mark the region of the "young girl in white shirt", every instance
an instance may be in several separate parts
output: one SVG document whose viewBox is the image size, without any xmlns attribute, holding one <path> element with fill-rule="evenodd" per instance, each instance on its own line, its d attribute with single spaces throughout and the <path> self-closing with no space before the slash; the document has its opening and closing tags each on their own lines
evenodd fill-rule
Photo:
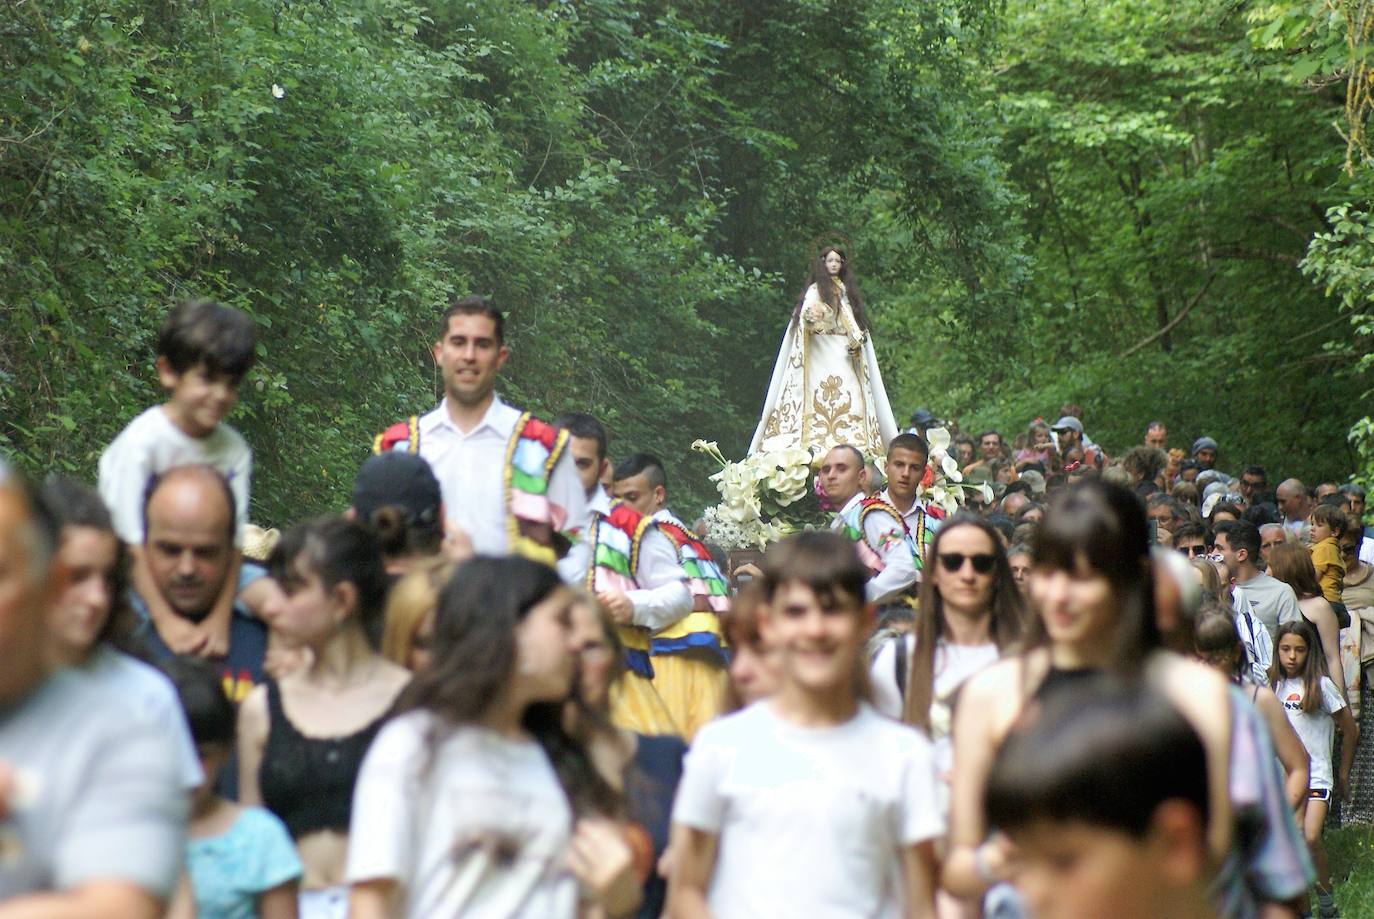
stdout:
<svg viewBox="0 0 1374 919">
<path fill-rule="evenodd" d="M 674 808 L 671 849 L 675 861 L 669 884 L 670 916 L 930 917 L 934 915 L 935 841 L 945 830 L 936 798 L 937 781 L 931 745 L 918 731 L 880 715 L 864 698 L 864 648 L 874 609 L 864 601 L 867 574 L 851 542 L 832 532 L 805 532 L 774 545 L 763 562 L 761 636 L 777 657 L 779 684 L 775 693 L 732 715 L 707 724 L 694 739 Z"/>
<path fill-rule="evenodd" d="M 1334 783 L 1334 795 L 1344 799 L 1348 789 L 1358 730 L 1343 694 L 1324 671 L 1316 629 L 1304 619 L 1281 623 L 1276 631 L 1272 665 L 1269 672 L 1271 685 L 1310 757 L 1309 791 L 1303 827 L 1317 873 L 1317 891 L 1321 917 L 1336 916 L 1329 865 L 1320 836 L 1333 793 L 1331 752 L 1335 728 L 1339 727 L 1343 735 L 1340 769 Z"/>
<path fill-rule="evenodd" d="M 576 598 L 552 568 L 518 557 L 477 557 L 459 566 L 439 594 L 431 666 L 416 675 L 397 703 L 398 714 L 381 730 L 365 758 L 355 792 L 347 865 L 351 919 L 489 916 L 570 919 L 579 913 L 579 900 L 614 917 L 633 911 L 641 893 L 630 848 L 614 818 L 623 810 L 621 799 L 562 727 L 561 714 L 574 672 L 571 614 Z"/>
</svg>

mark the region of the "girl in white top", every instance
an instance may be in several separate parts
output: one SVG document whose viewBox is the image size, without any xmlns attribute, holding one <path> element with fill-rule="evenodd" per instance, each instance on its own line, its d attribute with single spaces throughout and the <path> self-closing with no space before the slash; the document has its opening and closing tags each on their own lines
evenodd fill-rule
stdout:
<svg viewBox="0 0 1374 919">
<path fill-rule="evenodd" d="M 772 547 L 763 563 L 760 630 L 778 658 L 780 685 L 772 696 L 704 726 L 687 757 L 673 815 L 668 913 L 673 916 L 933 917 L 937 840 L 945 831 L 935 794 L 937 782 L 930 743 L 920 733 L 880 715 L 862 698 L 863 650 L 874 610 L 864 602 L 867 574 L 852 544 L 834 532 L 802 532 Z"/>
<path fill-rule="evenodd" d="M 592 905 L 615 917 L 635 909 L 640 891 L 630 848 L 611 816 L 621 811 L 620 799 L 560 725 L 562 704 L 569 694 L 574 669 L 571 612 L 576 598 L 552 568 L 518 557 L 477 557 L 459 566 L 439 595 L 431 666 L 415 676 L 397 704 L 400 713 L 383 728 L 365 758 L 355 793 L 346 874 L 350 885 L 350 919 L 486 916 L 569 919 L 579 913 L 579 886 Z"/>
<path fill-rule="evenodd" d="M 895 635 L 876 654 L 871 671 L 876 707 L 925 731 L 934 743 L 938 768 L 944 775 L 952 765 L 950 726 L 954 698 L 960 686 L 973 674 L 995 662 L 1022 634 L 1024 606 L 996 531 L 984 519 L 962 512 L 941 526 L 929 548 L 913 635 Z M 906 676 L 900 687 L 897 674 Z"/>
<path fill-rule="evenodd" d="M 1316 629 L 1304 619 L 1280 623 L 1276 633 L 1270 679 L 1273 689 L 1310 757 L 1309 790 L 1306 812 L 1303 821 L 1304 831 L 1317 873 L 1318 896 L 1323 915 L 1334 915 L 1329 864 L 1320 836 L 1333 792 L 1340 799 L 1347 795 L 1358 730 L 1343 694 L 1325 673 Z M 1343 732 L 1340 771 L 1333 784 L 1331 753 L 1335 727 Z"/>
</svg>

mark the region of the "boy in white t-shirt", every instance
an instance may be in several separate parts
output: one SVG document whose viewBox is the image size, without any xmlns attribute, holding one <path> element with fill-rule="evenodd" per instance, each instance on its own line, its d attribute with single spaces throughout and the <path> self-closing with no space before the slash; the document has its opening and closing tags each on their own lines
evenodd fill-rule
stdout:
<svg viewBox="0 0 1374 919">
<path fill-rule="evenodd" d="M 242 553 L 237 551 L 224 586 L 208 617 L 197 624 L 175 614 L 154 584 L 143 553 L 145 491 L 152 478 L 180 465 L 207 465 L 219 471 L 228 482 L 235 498 L 237 523 L 235 545 L 242 546 L 242 530 L 247 521 L 252 458 L 243 436 L 222 421 L 236 402 L 239 385 L 255 360 L 253 320 L 240 311 L 209 300 L 190 300 L 176 306 L 164 322 L 157 343 L 156 371 L 169 400 L 142 413 L 127 425 L 103 453 L 99 465 L 99 492 L 112 513 L 116 533 L 131 548 L 133 586 L 148 607 L 149 614 L 173 652 L 217 656 L 227 653 L 230 619 Z"/>
<path fill-rule="evenodd" d="M 880 716 L 860 695 L 864 646 L 874 609 L 864 601 L 867 575 L 852 543 L 834 532 L 806 532 L 775 545 L 763 562 L 760 631 L 779 657 L 781 682 L 776 694 L 702 728 L 690 750 L 674 807 L 671 849 L 676 853 L 669 889 L 669 912 L 675 916 L 933 917 L 937 840 L 946 831 L 937 802 L 937 776 L 930 743 L 913 729 Z"/>
</svg>

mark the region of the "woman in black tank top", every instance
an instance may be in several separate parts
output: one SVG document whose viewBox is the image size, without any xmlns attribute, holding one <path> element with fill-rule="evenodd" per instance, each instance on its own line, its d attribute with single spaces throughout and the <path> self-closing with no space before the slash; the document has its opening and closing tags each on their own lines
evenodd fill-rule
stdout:
<svg viewBox="0 0 1374 919">
<path fill-rule="evenodd" d="M 241 706 L 239 728 L 241 798 L 245 803 L 265 805 L 283 821 L 295 841 L 304 866 L 301 898 L 302 916 L 342 916 L 345 909 L 344 863 L 354 786 L 364 756 L 410 673 L 380 656 L 368 638 L 370 624 L 380 616 L 388 582 L 375 538 L 362 525 L 340 518 L 325 518 L 287 532 L 269 564 L 282 592 L 264 608 L 263 617 L 285 645 L 309 649 L 309 663 L 299 671 L 256 687 Z"/>
<path fill-rule="evenodd" d="M 1189 690 L 1196 700 L 1183 712 L 1208 747 L 1216 771 L 1209 778 L 1218 828 L 1212 845 L 1218 853 L 1228 840 L 1230 811 L 1226 786 L 1230 704 L 1225 680 L 1202 665 L 1165 653 L 1155 606 L 1153 569 L 1144 507 L 1131 490 L 1091 480 L 1058 495 L 1034 539 L 1029 592 L 1034 611 L 1023 650 L 970 678 L 962 690 L 955 714 L 953 734 L 955 742 L 949 844 L 942 880 L 947 890 L 959 898 L 980 899 L 993 885 L 1008 879 L 1008 848 L 987 823 L 982 802 L 989 768 L 1002 739 L 1028 708 L 1105 671 L 1126 680 L 1145 678 L 1148 664 L 1151 683 L 1158 681 L 1172 702 Z"/>
</svg>

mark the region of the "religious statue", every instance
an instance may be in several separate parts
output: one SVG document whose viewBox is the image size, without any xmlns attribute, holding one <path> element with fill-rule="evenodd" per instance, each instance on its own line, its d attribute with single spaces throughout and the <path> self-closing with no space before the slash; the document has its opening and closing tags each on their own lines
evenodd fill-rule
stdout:
<svg viewBox="0 0 1374 919">
<path fill-rule="evenodd" d="M 884 455 L 889 442 L 898 432 L 880 374 L 869 332 L 865 308 L 846 255 L 839 247 L 826 246 L 815 260 L 807 285 L 788 326 L 773 371 L 762 416 L 750 446 L 750 453 L 800 446 L 820 456 L 839 444 L 852 444 L 869 457 Z"/>
</svg>

